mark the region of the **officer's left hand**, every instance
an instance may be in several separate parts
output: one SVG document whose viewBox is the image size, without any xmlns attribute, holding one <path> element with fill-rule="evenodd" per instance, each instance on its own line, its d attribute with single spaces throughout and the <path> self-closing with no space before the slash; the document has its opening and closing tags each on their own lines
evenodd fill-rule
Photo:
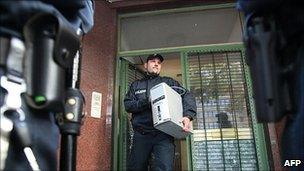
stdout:
<svg viewBox="0 0 304 171">
<path fill-rule="evenodd" d="M 190 132 L 190 122 L 191 122 L 189 118 L 187 117 L 183 117 L 182 119 L 183 127 L 183 131 L 188 132 Z"/>
</svg>

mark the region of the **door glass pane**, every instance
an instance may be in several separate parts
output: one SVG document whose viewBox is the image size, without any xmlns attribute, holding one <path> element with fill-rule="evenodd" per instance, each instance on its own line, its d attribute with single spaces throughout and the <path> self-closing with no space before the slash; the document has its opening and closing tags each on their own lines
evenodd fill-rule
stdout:
<svg viewBox="0 0 304 171">
<path fill-rule="evenodd" d="M 120 51 L 124 51 L 159 48 L 176 47 L 194 45 L 199 45 L 221 43 L 241 42 L 241 27 L 239 14 L 235 8 L 230 8 L 212 9 L 206 10 L 182 12 L 148 15 L 122 18 L 120 21 L 121 28 L 120 37 Z"/>
<path fill-rule="evenodd" d="M 211 53 L 188 53 L 189 75 L 190 89 L 195 95 L 198 111 L 197 118 L 193 121 L 194 131 L 194 139 L 193 154 L 194 168 L 197 170 L 257 170 L 257 160 L 256 156 L 255 145 L 252 128 L 251 115 L 248 104 L 248 97 L 245 80 L 244 71 L 244 64 L 242 59 L 241 52 L 215 52 Z"/>
</svg>

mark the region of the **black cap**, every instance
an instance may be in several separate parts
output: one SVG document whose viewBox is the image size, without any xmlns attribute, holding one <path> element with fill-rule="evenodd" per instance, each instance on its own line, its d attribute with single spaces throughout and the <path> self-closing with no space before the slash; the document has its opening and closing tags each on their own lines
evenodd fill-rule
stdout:
<svg viewBox="0 0 304 171">
<path fill-rule="evenodd" d="M 150 60 L 157 58 L 162 62 L 163 62 L 164 58 L 163 59 L 162 55 L 158 54 L 152 54 L 148 56 L 146 61 L 148 62 Z"/>
</svg>

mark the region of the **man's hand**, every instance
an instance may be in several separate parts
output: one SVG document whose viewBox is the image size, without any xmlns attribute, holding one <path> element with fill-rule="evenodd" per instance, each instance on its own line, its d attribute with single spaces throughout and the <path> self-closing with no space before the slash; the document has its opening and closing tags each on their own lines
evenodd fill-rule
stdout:
<svg viewBox="0 0 304 171">
<path fill-rule="evenodd" d="M 191 122 L 189 118 L 187 117 L 183 117 L 182 119 L 183 127 L 183 131 L 188 132 L 190 132 L 190 122 Z"/>
</svg>

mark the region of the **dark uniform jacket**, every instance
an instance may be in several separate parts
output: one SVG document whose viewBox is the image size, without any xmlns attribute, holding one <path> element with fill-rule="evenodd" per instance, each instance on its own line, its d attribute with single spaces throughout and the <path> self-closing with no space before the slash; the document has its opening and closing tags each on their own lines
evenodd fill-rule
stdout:
<svg viewBox="0 0 304 171">
<path fill-rule="evenodd" d="M 132 113 L 132 124 L 134 129 L 138 129 L 138 128 L 146 130 L 154 130 L 153 123 L 153 119 L 152 114 L 151 105 L 149 101 L 149 97 L 150 89 L 154 86 L 160 83 L 164 82 L 180 94 L 182 98 L 183 110 L 183 116 L 189 117 L 191 121 L 196 114 L 196 104 L 195 99 L 191 93 L 180 85 L 177 81 L 169 77 L 153 76 L 148 76 L 140 80 L 134 81 L 130 86 L 126 96 L 124 100 L 125 109 L 127 112 Z"/>
</svg>

